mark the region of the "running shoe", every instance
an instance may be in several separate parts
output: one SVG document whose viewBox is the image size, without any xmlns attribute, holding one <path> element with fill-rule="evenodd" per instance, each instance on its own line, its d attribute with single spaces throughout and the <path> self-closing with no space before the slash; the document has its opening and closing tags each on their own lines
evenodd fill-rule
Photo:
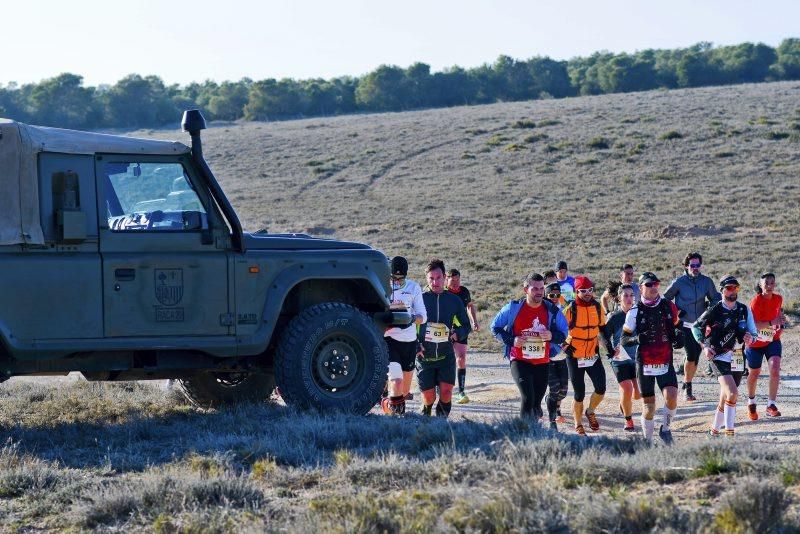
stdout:
<svg viewBox="0 0 800 534">
<path fill-rule="evenodd" d="M 589 422 L 589 425 L 592 431 L 597 431 L 600 429 L 600 425 L 595 413 L 593 413 L 589 414 L 588 409 L 585 413 L 585 414 Z"/>
<path fill-rule="evenodd" d="M 458 392 L 456 395 L 456 403 L 459 404 L 466 404 L 470 402 L 470 400 L 468 396 L 463 392 Z"/>
<path fill-rule="evenodd" d="M 685 396 L 685 401 L 688 402 L 693 402 L 697 400 L 695 396 L 691 393 L 688 393 L 688 391 Z"/>
<path fill-rule="evenodd" d="M 754 421 L 758 420 L 757 405 L 755 404 L 749 404 L 748 407 L 748 415 L 750 420 Z"/>
<path fill-rule="evenodd" d="M 632 419 L 626 419 L 625 422 L 624 427 L 624 431 L 631 432 L 635 432 L 635 430 L 634 423 Z"/>
<path fill-rule="evenodd" d="M 767 416 L 772 417 L 780 417 L 781 413 L 778 409 L 776 405 L 772 404 L 767 407 L 766 412 Z"/>
<path fill-rule="evenodd" d="M 555 421 L 551 421 L 550 424 L 550 429 L 554 431 L 557 431 L 558 429 L 557 425 Z"/>
<path fill-rule="evenodd" d="M 725 429 L 725 436 L 728 437 L 733 437 L 734 435 L 734 429 Z"/>
<path fill-rule="evenodd" d="M 584 425 L 577 425 L 575 429 L 577 434 L 581 436 L 586 436 L 586 432 L 583 426 Z"/>
<path fill-rule="evenodd" d="M 408 401 L 413 400 L 414 396 L 412 393 L 407 393 L 409 394 L 405 395 L 404 400 Z"/>
<path fill-rule="evenodd" d="M 421 415 L 426 416 L 430 416 L 432 415 L 432 411 L 433 405 L 427 405 L 423 404 L 421 410 Z"/>
<path fill-rule="evenodd" d="M 674 440 L 670 430 L 665 430 L 662 424 L 659 429 L 659 436 L 665 444 L 669 446 L 673 444 Z"/>
<path fill-rule="evenodd" d="M 717 429 L 713 427 L 710 427 L 709 430 L 709 436 L 712 437 L 717 437 L 720 435 L 720 431 Z"/>
<path fill-rule="evenodd" d="M 403 399 L 396 402 L 392 402 L 389 397 L 386 397 L 381 400 L 381 407 L 384 414 L 391 415 L 403 415 L 405 411 L 405 404 Z"/>
<path fill-rule="evenodd" d="M 557 409 L 557 416 L 555 421 L 558 423 L 562 424 L 567 422 L 566 418 L 562 415 L 560 408 L 558 411 Z"/>
</svg>

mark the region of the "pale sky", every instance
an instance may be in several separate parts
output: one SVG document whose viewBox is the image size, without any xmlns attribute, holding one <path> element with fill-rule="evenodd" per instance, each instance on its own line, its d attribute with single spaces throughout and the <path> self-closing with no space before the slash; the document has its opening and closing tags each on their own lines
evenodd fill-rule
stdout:
<svg viewBox="0 0 800 534">
<path fill-rule="evenodd" d="M 66 71 L 84 76 L 85 85 L 112 84 L 129 73 L 160 76 L 167 84 L 209 80 L 332 77 L 346 75 L 360 76 L 385 63 L 405 67 L 418 60 L 430 64 L 434 72 L 453 65 L 472 67 L 495 60 L 502 53 L 521 60 L 540 55 L 563 60 L 601 50 L 632 52 L 647 48 L 677 48 L 708 40 L 718 46 L 759 41 L 775 47 L 786 37 L 800 37 L 800 4 L 797 0 L 755 1 L 735 0 L 607 1 L 591 0 L 570 2 L 447 0 L 342 0 L 336 1 L 156 0 L 14 0 L 3 5 L 2 51 L 0 55 L 0 84 L 37 82 Z"/>
</svg>

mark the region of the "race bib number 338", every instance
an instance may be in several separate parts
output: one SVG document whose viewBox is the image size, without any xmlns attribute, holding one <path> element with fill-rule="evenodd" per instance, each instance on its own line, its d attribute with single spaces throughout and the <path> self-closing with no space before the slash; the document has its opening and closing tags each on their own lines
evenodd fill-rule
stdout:
<svg viewBox="0 0 800 534">
<path fill-rule="evenodd" d="M 533 338 L 526 341 L 522 347 L 522 354 L 525 359 L 540 359 L 545 357 L 545 343 L 539 338 Z"/>
</svg>

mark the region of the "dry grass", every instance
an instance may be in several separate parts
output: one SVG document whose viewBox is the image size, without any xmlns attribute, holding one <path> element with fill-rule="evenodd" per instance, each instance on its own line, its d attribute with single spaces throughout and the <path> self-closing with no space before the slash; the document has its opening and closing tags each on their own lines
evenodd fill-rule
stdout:
<svg viewBox="0 0 800 534">
<path fill-rule="evenodd" d="M 194 411 L 157 387 L 112 385 L 92 389 L 82 382 L 48 390 L 47 399 L 32 402 L 25 411 L 43 415 L 39 420 L 9 424 L 24 415 L 22 406 L 2 406 L 6 443 L 0 450 L 0 522 L 6 531 L 38 529 L 164 532 L 264 531 L 387 532 L 554 530 L 564 532 L 632 531 L 691 528 L 752 532 L 800 528 L 796 515 L 798 452 L 760 443 L 705 442 L 650 448 L 640 439 L 584 439 L 546 432 L 538 426 L 513 419 L 485 422 L 428 420 L 414 415 L 399 419 L 377 416 L 319 416 L 276 406 L 251 405 L 218 412 Z M 41 385 L 19 384 L 1 388 L 15 398 L 43 398 Z M 120 423 L 116 414 L 128 413 L 132 402 L 141 406 L 136 418 Z M 57 406 L 72 403 L 72 415 L 64 418 Z"/>
</svg>

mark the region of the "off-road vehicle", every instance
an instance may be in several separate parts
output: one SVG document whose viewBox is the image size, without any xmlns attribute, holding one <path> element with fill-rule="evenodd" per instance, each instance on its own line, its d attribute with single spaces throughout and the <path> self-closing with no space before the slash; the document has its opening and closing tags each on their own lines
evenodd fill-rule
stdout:
<svg viewBox="0 0 800 534">
<path fill-rule="evenodd" d="M 185 112 L 182 127 L 191 137 L 191 147 L 181 143 L 33 126 L 0 119 L 0 376 L 82 373 L 88 380 L 176 379 L 187 396 L 198 405 L 213 406 L 244 400 L 267 399 L 277 383 L 284 401 L 297 406 L 365 413 L 377 402 L 386 379 L 387 349 L 381 332 L 390 324 L 411 324 L 409 313 L 390 309 L 389 267 L 386 255 L 363 244 L 292 234 L 246 233 L 203 156 L 200 135 L 206 124 L 198 110 Z"/>
</svg>

